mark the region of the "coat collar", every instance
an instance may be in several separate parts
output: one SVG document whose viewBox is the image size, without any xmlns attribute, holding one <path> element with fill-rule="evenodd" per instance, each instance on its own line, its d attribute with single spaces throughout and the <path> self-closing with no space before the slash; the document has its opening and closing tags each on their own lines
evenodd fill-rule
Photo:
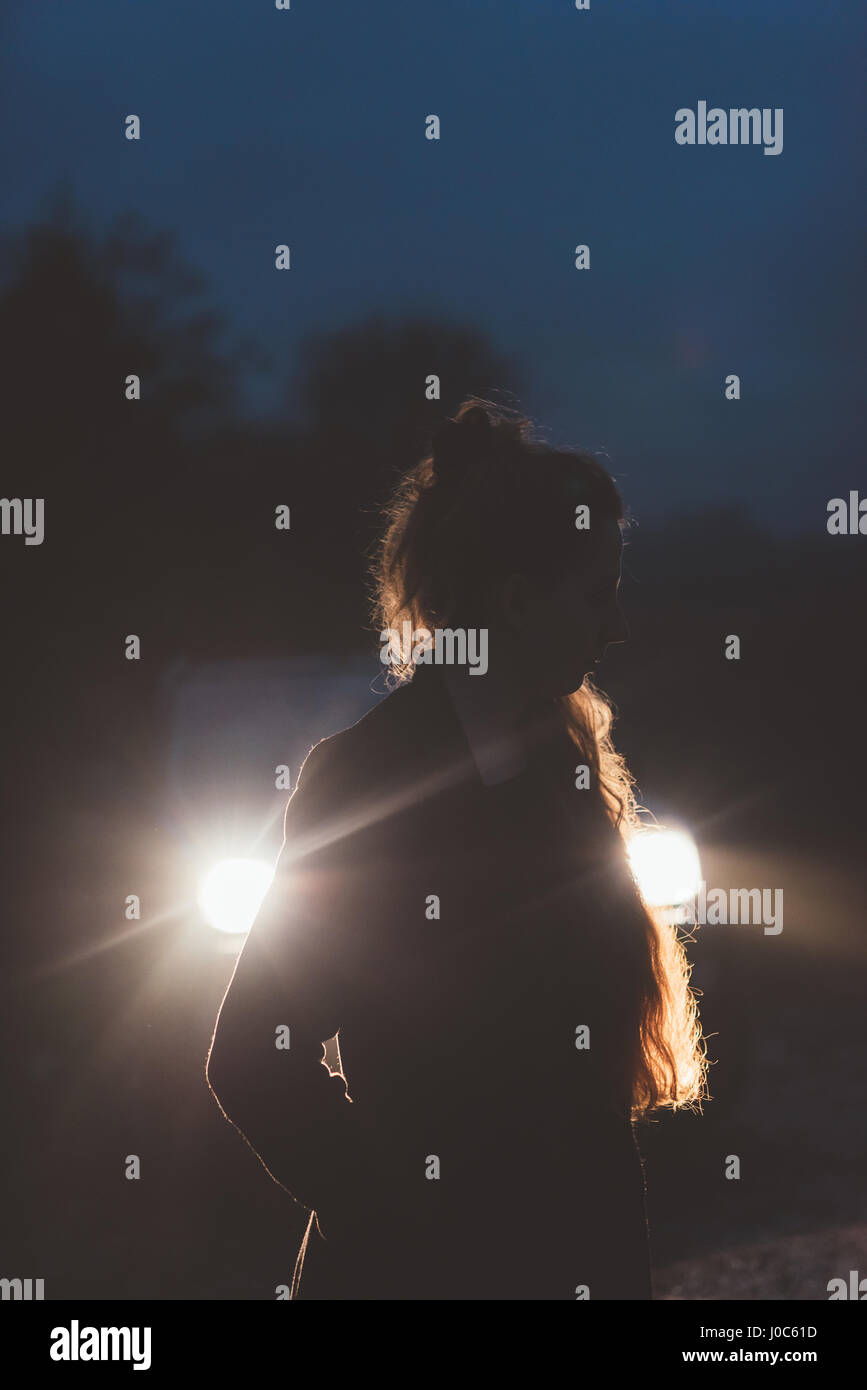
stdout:
<svg viewBox="0 0 867 1390">
<path fill-rule="evenodd" d="M 418 664 L 411 680 L 402 692 L 416 737 L 421 736 L 428 751 L 441 768 L 452 767 L 456 783 L 483 790 L 488 787 L 481 774 L 471 742 L 453 702 L 441 670 L 437 666 Z M 491 784 L 491 788 L 521 785 L 526 781 L 542 774 L 563 781 L 563 790 L 568 785 L 575 752 L 574 744 L 559 723 L 553 707 L 541 713 L 537 723 L 536 753 L 522 770 Z"/>
</svg>

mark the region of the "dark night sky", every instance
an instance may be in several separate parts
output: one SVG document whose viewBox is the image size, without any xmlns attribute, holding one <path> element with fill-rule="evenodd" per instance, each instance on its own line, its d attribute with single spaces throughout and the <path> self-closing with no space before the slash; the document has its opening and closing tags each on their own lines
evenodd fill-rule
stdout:
<svg viewBox="0 0 867 1390">
<path fill-rule="evenodd" d="M 590 13 L 577 13 L 567 0 L 517 3 L 297 0 L 283 13 L 266 1 L 91 0 L 86 6 L 18 0 L 4 7 L 2 106 L 7 230 L 14 232 L 36 217 L 62 181 L 68 182 L 91 230 L 100 234 L 124 209 L 139 209 L 154 229 L 177 232 L 179 251 L 206 275 L 236 334 L 254 338 L 272 357 L 271 370 L 248 375 L 244 397 L 251 413 L 304 412 L 292 384 L 303 334 L 335 329 L 377 312 L 394 319 L 411 312 L 478 326 L 524 373 L 523 405 L 560 440 L 606 451 L 636 513 L 647 518 L 715 501 L 741 499 L 774 530 L 824 530 L 827 499 L 862 483 L 863 273 L 864 175 L 863 6 L 831 0 L 636 2 L 593 0 Z M 674 110 L 699 102 L 784 109 L 784 151 L 767 157 L 760 147 L 681 148 L 674 141 Z M 722 381 L 732 371 L 742 376 L 742 401 L 725 402 Z M 273 248 L 284 241 L 292 248 L 292 271 L 277 275 Z M 140 143 L 125 140 L 123 118 L 133 111 L 144 122 Z M 573 268 L 573 247 L 591 244 L 591 272 Z M 424 139 L 424 118 L 433 111 L 442 119 L 442 139 Z"/>
</svg>

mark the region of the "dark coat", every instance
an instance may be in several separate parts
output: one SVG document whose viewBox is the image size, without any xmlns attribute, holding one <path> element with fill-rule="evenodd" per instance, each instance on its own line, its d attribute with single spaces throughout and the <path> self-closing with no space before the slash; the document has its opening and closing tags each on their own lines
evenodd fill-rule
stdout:
<svg viewBox="0 0 867 1390">
<path fill-rule="evenodd" d="M 306 760 L 285 815 L 285 840 L 273 884 L 250 933 L 219 1015 L 207 1076 L 219 1102 L 277 1180 L 318 1217 L 300 1254 L 294 1297 L 373 1299 L 575 1299 L 585 1285 L 591 1299 L 651 1298 L 643 1171 L 629 1115 L 629 1077 L 637 1039 L 637 936 L 633 920 L 612 910 L 599 886 L 599 846 L 621 842 L 588 794 L 575 789 L 576 749 L 566 738 L 521 774 L 498 786 L 484 786 L 437 668 L 419 666 L 411 683 L 390 694 L 356 725 L 318 744 Z M 338 1033 L 345 1082 L 321 1065 L 323 1043 Z M 576 1047 L 576 1029 L 590 1025 L 590 1050 Z M 289 1049 L 274 1045 L 281 1025 L 289 1028 Z"/>
</svg>

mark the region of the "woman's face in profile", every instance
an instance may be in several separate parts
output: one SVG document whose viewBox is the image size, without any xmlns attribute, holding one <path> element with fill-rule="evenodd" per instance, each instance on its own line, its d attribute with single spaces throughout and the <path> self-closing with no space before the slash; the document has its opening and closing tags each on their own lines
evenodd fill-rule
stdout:
<svg viewBox="0 0 867 1390">
<path fill-rule="evenodd" d="M 589 562 L 578 572 L 569 573 L 552 587 L 538 593 L 518 581 L 513 588 L 509 611 L 511 631 L 526 655 L 526 673 L 538 687 L 538 694 L 547 697 L 560 697 L 577 690 L 598 664 L 608 644 L 626 641 L 630 632 L 619 603 L 622 542 L 619 526 L 616 521 L 602 523 L 591 539 Z"/>
</svg>

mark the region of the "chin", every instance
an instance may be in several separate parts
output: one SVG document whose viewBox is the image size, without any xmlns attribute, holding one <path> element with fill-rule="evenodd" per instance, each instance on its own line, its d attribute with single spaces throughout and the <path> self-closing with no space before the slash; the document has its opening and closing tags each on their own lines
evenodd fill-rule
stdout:
<svg viewBox="0 0 867 1390">
<path fill-rule="evenodd" d="M 574 693 L 581 688 L 585 681 L 594 674 L 593 668 L 588 669 L 583 666 L 566 671 L 549 672 L 547 678 L 541 683 L 540 694 L 549 699 L 563 698 Z"/>
<path fill-rule="evenodd" d="M 551 698 L 563 698 L 572 694 L 582 687 L 589 673 L 577 673 L 573 676 L 568 676 L 563 678 L 560 682 L 552 683 Z"/>
</svg>

